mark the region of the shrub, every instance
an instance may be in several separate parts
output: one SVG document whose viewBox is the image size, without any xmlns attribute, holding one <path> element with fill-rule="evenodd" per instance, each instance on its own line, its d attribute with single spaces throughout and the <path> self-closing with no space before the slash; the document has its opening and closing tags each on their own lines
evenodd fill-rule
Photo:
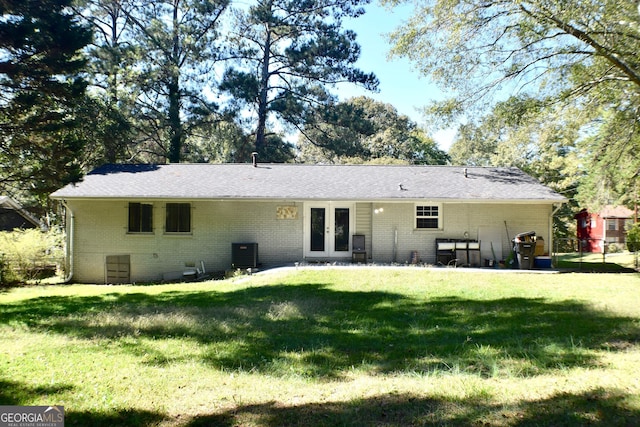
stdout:
<svg viewBox="0 0 640 427">
<path fill-rule="evenodd" d="M 607 253 L 619 253 L 623 251 L 623 247 L 621 245 L 614 243 L 610 243 L 607 247 Z"/>
<path fill-rule="evenodd" d="M 626 241 L 628 250 L 634 252 L 640 251 L 640 223 L 634 223 L 627 231 Z"/>
<path fill-rule="evenodd" d="M 16 230 L 9 232 L 0 232 L 0 248 L 2 248 L 2 254 L 0 262 L 0 283 L 24 282 L 29 280 L 40 279 L 48 272 L 55 271 L 56 264 L 63 259 L 63 249 L 64 235 L 59 231 L 50 231 L 44 232 L 38 229 L 29 229 L 25 230 Z"/>
<path fill-rule="evenodd" d="M 6 284 L 10 284 L 16 281 L 15 277 L 14 277 L 7 261 L 6 260 L 4 255 L 0 252 L 0 285 Z"/>
</svg>

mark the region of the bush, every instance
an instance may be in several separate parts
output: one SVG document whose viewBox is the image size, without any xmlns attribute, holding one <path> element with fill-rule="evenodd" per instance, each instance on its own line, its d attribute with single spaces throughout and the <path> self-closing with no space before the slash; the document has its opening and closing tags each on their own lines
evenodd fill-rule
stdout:
<svg viewBox="0 0 640 427">
<path fill-rule="evenodd" d="M 7 261 L 2 253 L 0 253 L 0 285 L 12 283 L 16 281 L 15 277 L 14 277 Z"/>
<path fill-rule="evenodd" d="M 640 251 L 640 223 L 634 223 L 627 231 L 626 241 L 627 245 L 627 249 L 632 252 Z"/>
<path fill-rule="evenodd" d="M 0 247 L 2 251 L 0 255 L 0 283 L 8 284 L 18 282 L 24 282 L 36 279 L 40 279 L 55 272 L 55 267 L 63 258 L 63 249 L 64 235 L 59 231 L 50 231 L 44 232 L 38 229 L 30 229 L 26 230 L 15 230 L 11 232 L 0 232 Z"/>
<path fill-rule="evenodd" d="M 619 253 L 623 251 L 623 247 L 621 245 L 614 243 L 609 243 L 607 247 L 607 253 Z"/>
</svg>

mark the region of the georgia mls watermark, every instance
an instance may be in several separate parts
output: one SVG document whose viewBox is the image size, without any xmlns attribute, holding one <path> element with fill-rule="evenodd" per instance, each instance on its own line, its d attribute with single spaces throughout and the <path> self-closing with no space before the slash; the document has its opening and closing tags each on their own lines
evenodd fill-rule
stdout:
<svg viewBox="0 0 640 427">
<path fill-rule="evenodd" d="M 64 406 L 0 406 L 0 427 L 64 427 Z"/>
</svg>

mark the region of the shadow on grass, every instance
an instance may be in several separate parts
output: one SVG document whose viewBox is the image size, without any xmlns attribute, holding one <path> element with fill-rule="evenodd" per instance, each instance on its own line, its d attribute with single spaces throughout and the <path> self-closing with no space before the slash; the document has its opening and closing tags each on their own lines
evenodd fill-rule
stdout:
<svg viewBox="0 0 640 427">
<path fill-rule="evenodd" d="M 610 254 L 606 256 L 605 262 L 602 261 L 602 254 L 586 253 L 582 256 L 578 253 L 559 254 L 556 261 L 556 269 L 594 273 L 635 273 L 639 272 L 634 267 L 633 260 L 623 255 Z"/>
<path fill-rule="evenodd" d="M 491 300 L 477 300 L 455 297 L 420 300 L 389 292 L 347 292 L 333 290 L 322 284 L 253 286 L 231 292 L 167 292 L 159 294 L 135 293 L 115 293 L 90 297 L 42 297 L 1 307 L 0 323 L 11 325 L 22 324 L 30 328 L 90 340 L 109 340 L 123 351 L 140 357 L 141 363 L 160 365 L 198 360 L 218 369 L 256 372 L 278 376 L 291 375 L 319 378 L 340 378 L 348 369 L 372 373 L 413 373 L 464 372 L 484 377 L 507 376 L 525 377 L 543 374 L 556 369 L 599 366 L 599 350 L 623 351 L 638 344 L 640 332 L 636 319 L 611 315 L 577 301 L 554 302 L 543 299 L 512 298 Z M 179 348 L 185 340 L 197 344 L 194 352 L 160 350 L 154 344 L 157 340 L 174 341 Z"/>
<path fill-rule="evenodd" d="M 640 425 L 640 412 L 626 407 L 624 394 L 597 389 L 597 391 L 583 394 L 560 394 L 547 399 L 535 401 L 523 401 L 509 407 L 494 405 L 475 398 L 460 400 L 445 400 L 437 398 L 425 398 L 414 395 L 397 395 L 381 396 L 349 402 L 337 402 L 283 407 L 274 403 L 268 403 L 238 407 L 228 412 L 197 417 L 185 425 L 191 427 L 251 425 L 265 427 L 286 426 L 367 426 L 378 425 L 401 426 L 472 426 L 496 425 L 519 426 L 625 426 Z"/>
<path fill-rule="evenodd" d="M 167 418 L 164 414 L 154 412 L 131 409 L 126 409 L 118 411 L 73 412 L 70 408 L 65 408 L 65 425 L 72 426 L 112 427 L 117 426 L 155 426 Z M 31 401 L 40 401 L 36 405 L 59 404 L 59 401 L 49 401 L 50 396 L 69 391 L 75 388 L 70 385 L 40 386 L 34 387 L 19 382 L 0 379 L 0 405 L 14 406 L 19 405 L 24 405 Z"/>
<path fill-rule="evenodd" d="M 172 416 L 159 412 L 136 409 L 105 410 L 88 412 L 75 412 L 66 407 L 65 426 L 106 426 L 136 427 L 164 425 L 177 425 L 190 427 L 251 425 L 259 427 L 292 426 L 363 426 L 380 425 L 425 426 L 498 425 L 527 427 L 540 426 L 629 426 L 640 425 L 640 411 L 629 407 L 628 398 L 623 391 L 600 389 L 578 394 L 563 393 L 541 400 L 521 401 L 507 405 L 495 404 L 485 397 L 472 396 L 462 399 L 420 396 L 416 394 L 390 394 L 355 400 L 304 404 L 288 406 L 273 402 L 238 406 L 228 410 L 194 417 L 184 416 Z M 30 388 L 15 382 L 0 380 L 0 405 L 23 405 L 23 397 L 61 392 L 72 387 Z"/>
<path fill-rule="evenodd" d="M 32 386 L 27 385 L 16 381 L 11 381 L 4 379 L 0 379 L 0 405 L 19 405 L 34 398 L 44 398 L 50 395 L 65 392 L 73 389 L 73 386 L 69 385 Z"/>
<path fill-rule="evenodd" d="M 88 426 L 97 427 L 115 427 L 113 426 L 125 427 L 129 426 L 133 427 L 158 426 L 162 422 L 168 420 L 165 415 L 155 412 L 131 409 L 122 409 L 124 410 L 102 412 L 98 411 L 94 412 L 69 412 L 65 413 L 65 426 L 75 426 L 84 427 Z"/>
<path fill-rule="evenodd" d="M 563 270 L 578 271 L 584 273 L 637 273 L 637 270 L 626 266 L 611 262 L 591 262 L 569 261 L 562 261 L 557 263 L 557 268 Z"/>
</svg>

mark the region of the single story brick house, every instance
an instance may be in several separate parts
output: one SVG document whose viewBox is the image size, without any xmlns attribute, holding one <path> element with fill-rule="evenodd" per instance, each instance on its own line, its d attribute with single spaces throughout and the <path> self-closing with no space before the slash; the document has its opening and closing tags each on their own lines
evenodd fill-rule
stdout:
<svg viewBox="0 0 640 427">
<path fill-rule="evenodd" d="M 350 261 L 356 258 L 377 263 L 419 263 L 438 264 L 436 241 L 471 241 L 479 253 L 471 264 L 478 264 L 478 259 L 503 259 L 509 254 L 515 234 L 532 230 L 545 239 L 547 252 L 552 246 L 552 216 L 565 199 L 517 168 L 431 166 L 255 164 L 217 164 L 105 165 L 86 175 L 82 182 L 68 185 L 51 195 L 66 206 L 69 274 L 73 281 L 99 283 L 158 281 L 203 266 L 206 271 L 223 270 L 248 262 L 265 267 L 305 261 Z"/>
</svg>

